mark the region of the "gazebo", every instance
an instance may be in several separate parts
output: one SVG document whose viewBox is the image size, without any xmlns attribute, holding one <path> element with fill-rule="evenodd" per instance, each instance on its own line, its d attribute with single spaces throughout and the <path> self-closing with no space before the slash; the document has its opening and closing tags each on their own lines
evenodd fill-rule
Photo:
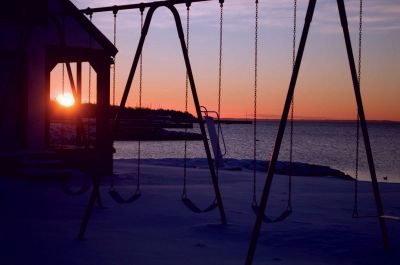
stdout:
<svg viewBox="0 0 400 265">
<path fill-rule="evenodd" d="M 4 3 L 1 11 L 0 22 L 0 28 L 2 36 L 0 43 L 0 98 L 1 102 L 0 131 L 0 150 L 3 157 L 18 156 L 22 154 L 47 152 L 61 155 L 68 162 L 87 167 L 95 164 L 96 169 L 101 170 L 108 173 L 112 171 L 112 155 L 113 151 L 109 118 L 110 98 L 110 68 L 117 51 L 111 42 L 68 0 L 44 0 L 32 1 L 24 0 Z M 52 146 L 50 142 L 51 106 L 51 73 L 58 64 L 62 64 L 66 67 L 68 74 L 72 77 L 70 64 L 74 64 L 75 78 L 70 79 L 73 85 L 76 104 L 76 125 L 83 124 L 79 120 L 79 112 L 82 89 L 82 63 L 89 63 L 96 75 L 96 85 L 95 89 L 96 101 L 94 142 L 93 146 L 86 145 Z M 87 134 L 84 129 L 79 133 Z"/>
</svg>

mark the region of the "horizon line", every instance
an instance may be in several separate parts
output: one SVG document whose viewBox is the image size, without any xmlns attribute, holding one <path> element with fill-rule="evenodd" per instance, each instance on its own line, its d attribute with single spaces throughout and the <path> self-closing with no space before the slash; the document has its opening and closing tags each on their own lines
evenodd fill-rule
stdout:
<svg viewBox="0 0 400 265">
<path fill-rule="evenodd" d="M 316 122 L 357 122 L 357 120 L 355 119 L 346 119 L 326 118 L 309 118 L 306 117 L 302 118 L 294 118 L 294 121 Z M 369 122 L 380 123 L 400 123 L 400 120 L 377 119 L 376 119 L 368 119 L 365 121 Z M 223 120 L 229 120 L 248 121 L 252 121 L 255 119 L 251 118 L 238 118 L 226 117 L 220 119 Z M 258 118 L 255 120 L 260 121 L 279 121 L 282 119 L 278 118 Z M 288 121 L 290 120 L 289 118 Z"/>
</svg>

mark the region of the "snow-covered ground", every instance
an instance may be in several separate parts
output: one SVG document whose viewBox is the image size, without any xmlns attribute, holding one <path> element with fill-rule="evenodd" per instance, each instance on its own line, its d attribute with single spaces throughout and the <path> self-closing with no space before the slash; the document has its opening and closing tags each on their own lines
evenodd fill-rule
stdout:
<svg viewBox="0 0 400 265">
<path fill-rule="evenodd" d="M 90 193 L 79 196 L 66 196 L 59 188 L 57 182 L 38 182 L 6 177 L 0 177 L 0 205 L 2 215 L 0 219 L 0 265 L 54 264 L 58 265 L 89 264 L 128 264 L 175 265 L 244 264 L 255 216 L 250 207 L 252 195 L 252 173 L 248 171 L 220 171 L 221 190 L 229 225 L 221 226 L 217 210 L 207 214 L 196 214 L 187 210 L 180 201 L 182 186 L 182 168 L 147 164 L 142 166 L 142 197 L 131 205 L 116 205 L 108 195 L 109 178 L 105 180 L 101 190 L 105 209 L 95 208 L 84 241 L 76 239 L 81 220 Z M 377 218 L 352 218 L 353 198 L 353 182 L 330 177 L 294 177 L 293 182 L 293 214 L 284 222 L 273 224 L 263 224 L 257 248 L 254 264 L 374 264 L 391 265 L 400 264 L 400 221 L 387 220 L 392 247 L 391 251 L 384 251 Z M 188 186 L 190 197 L 203 208 L 214 199 L 208 171 L 202 168 L 188 168 Z M 115 162 L 117 176 L 115 180 L 119 191 L 128 195 L 135 190 L 134 186 L 136 166 L 126 160 Z M 285 208 L 287 196 L 287 177 L 276 175 L 267 211 L 274 215 Z M 400 215 L 400 184 L 380 183 L 386 214 Z M 367 215 L 376 213 L 370 182 L 361 182 L 360 187 L 360 214 Z M 265 173 L 258 173 L 258 196 L 264 183 Z"/>
</svg>

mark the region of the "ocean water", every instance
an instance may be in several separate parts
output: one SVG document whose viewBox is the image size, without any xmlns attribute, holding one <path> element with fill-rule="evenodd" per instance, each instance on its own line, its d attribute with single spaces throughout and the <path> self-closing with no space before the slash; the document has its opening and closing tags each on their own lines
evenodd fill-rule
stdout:
<svg viewBox="0 0 400 265">
<path fill-rule="evenodd" d="M 351 176 L 355 176 L 356 138 L 356 122 L 308 121 L 295 121 L 294 128 L 293 161 L 328 166 L 343 171 Z M 400 182 L 400 123 L 370 122 L 368 126 L 370 140 L 377 174 L 379 181 Z M 253 159 L 253 124 L 221 124 L 227 149 L 225 157 L 237 159 Z M 158 159 L 165 158 L 183 158 L 184 146 L 184 141 L 150 142 L 141 143 L 141 157 Z M 278 127 L 278 121 L 265 121 L 257 123 L 257 160 L 269 160 L 272 153 Z M 137 158 L 138 142 L 120 141 L 115 143 L 116 152 L 114 156 L 115 159 L 122 159 Z M 364 142 L 360 130 L 360 142 L 359 179 L 364 180 L 370 179 L 369 171 L 365 153 Z M 190 141 L 188 145 L 188 158 L 199 158 L 206 157 L 202 141 Z M 279 156 L 279 161 L 289 161 L 289 127 L 287 127 Z M 198 126 L 190 131 L 199 132 Z"/>
</svg>

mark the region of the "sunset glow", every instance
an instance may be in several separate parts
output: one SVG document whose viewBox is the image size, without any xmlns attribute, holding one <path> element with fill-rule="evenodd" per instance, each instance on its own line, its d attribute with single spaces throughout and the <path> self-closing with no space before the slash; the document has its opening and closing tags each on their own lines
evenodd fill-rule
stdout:
<svg viewBox="0 0 400 265">
<path fill-rule="evenodd" d="M 354 93 L 336 1 L 323 0 L 317 4 L 295 90 L 295 119 L 324 119 L 353 120 L 357 118 Z M 362 67 L 361 88 L 367 120 L 389 120 L 400 121 L 399 89 L 400 79 L 396 72 L 400 65 L 400 10 L 397 0 L 373 0 L 365 2 L 362 41 Z M 285 0 L 260 1 L 259 22 L 258 78 L 257 111 L 259 118 L 280 118 L 290 81 L 292 67 L 293 1 Z M 221 106 L 221 118 L 250 118 L 253 112 L 254 59 L 254 6 L 252 1 L 231 0 L 224 7 Z M 149 32 L 144 44 L 143 71 L 142 106 L 150 108 L 159 108 L 185 110 L 185 85 L 186 71 L 176 32 L 175 24 L 168 10 L 161 9 L 156 12 L 151 24 Z M 218 96 L 219 6 L 218 1 L 208 1 L 200 3 L 196 3 L 191 10 L 190 39 L 190 59 L 200 104 L 205 106 L 210 110 L 218 110 Z M 122 11 L 118 13 L 117 35 L 118 43 L 115 101 L 120 102 L 140 35 L 140 12 Z M 358 56 L 359 6 L 358 1 L 346 1 L 347 12 L 354 55 Z M 110 12 L 96 13 L 93 23 L 111 40 L 113 39 L 113 17 Z M 118 1 L 72 0 L 79 8 L 96 7 L 107 5 L 136 2 L 127 0 Z M 308 1 L 298 1 L 297 10 L 297 49 L 303 27 Z M 134 79 L 134 83 L 126 103 L 130 107 L 138 106 L 139 96 L 137 92 L 139 71 L 137 70 Z M 83 101 L 89 101 L 89 79 L 87 74 L 83 76 Z M 186 5 L 176 5 L 186 28 Z M 195 113 L 190 91 L 188 112 Z M 60 87 L 55 83 L 62 77 L 60 68 L 58 75 L 54 75 L 54 87 Z M 114 96 L 110 89 L 111 104 Z M 88 67 L 84 67 L 84 74 L 88 72 Z M 91 88 L 96 79 L 92 77 Z M 92 102 L 96 97 L 91 93 Z"/>
<path fill-rule="evenodd" d="M 57 103 L 65 107 L 70 107 L 74 105 L 75 103 L 75 101 L 73 95 L 70 93 L 65 93 L 63 94 L 59 94 L 56 98 Z"/>
</svg>

